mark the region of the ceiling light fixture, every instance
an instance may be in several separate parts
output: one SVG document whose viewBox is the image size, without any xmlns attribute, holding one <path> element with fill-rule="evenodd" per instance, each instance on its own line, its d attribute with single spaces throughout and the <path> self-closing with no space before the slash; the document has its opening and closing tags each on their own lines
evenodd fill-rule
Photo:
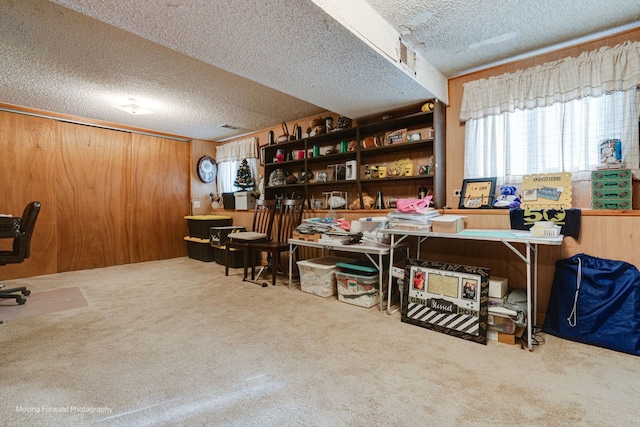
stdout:
<svg viewBox="0 0 640 427">
<path fill-rule="evenodd" d="M 136 115 L 150 114 L 154 113 L 153 111 L 145 109 L 141 107 L 135 103 L 136 101 L 135 100 L 130 98 L 129 100 L 130 104 L 120 105 L 114 105 L 114 107 L 131 114 Z"/>
</svg>

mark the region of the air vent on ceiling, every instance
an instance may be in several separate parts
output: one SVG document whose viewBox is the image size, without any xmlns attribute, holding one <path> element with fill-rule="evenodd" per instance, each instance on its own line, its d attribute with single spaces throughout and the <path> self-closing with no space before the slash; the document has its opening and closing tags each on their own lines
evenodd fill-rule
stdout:
<svg viewBox="0 0 640 427">
<path fill-rule="evenodd" d="M 242 129 L 242 127 L 228 124 L 224 124 L 220 126 L 220 127 L 232 130 L 238 130 Z"/>
</svg>

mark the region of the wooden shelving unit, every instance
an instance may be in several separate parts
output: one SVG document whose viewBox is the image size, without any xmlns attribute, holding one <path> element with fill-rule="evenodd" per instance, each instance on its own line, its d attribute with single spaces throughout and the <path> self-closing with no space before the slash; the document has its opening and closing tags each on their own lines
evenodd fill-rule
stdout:
<svg viewBox="0 0 640 427">
<path fill-rule="evenodd" d="M 435 207 L 442 208 L 445 203 L 445 106 L 438 101 L 434 101 L 433 111 L 415 113 L 362 124 L 354 127 L 264 147 L 265 196 L 269 198 L 290 197 L 294 192 L 303 193 L 309 201 L 309 208 L 315 208 L 311 200 L 323 199 L 327 193 L 336 192 L 348 194 L 346 208 L 356 198 L 366 193 L 375 198 L 377 192 L 381 190 L 386 204 L 390 198 L 417 197 L 419 187 L 424 186 L 433 193 Z M 414 135 L 416 139 L 388 144 L 385 137 L 388 133 L 406 129 L 406 135 Z M 387 175 L 379 178 L 377 170 L 370 178 L 364 173 L 367 166 L 379 169 L 386 167 Z M 406 164 L 411 163 L 412 168 L 393 174 L 393 166 L 403 159 Z M 426 165 L 431 158 L 432 163 L 428 173 L 419 167 Z M 377 145 L 365 148 L 364 141 L 377 141 Z M 340 150 L 346 146 L 351 148 L 347 152 Z M 277 161 L 278 153 L 284 161 Z M 327 174 L 326 182 L 322 178 L 322 174 Z M 349 171 L 352 179 L 346 178 Z M 351 169 L 347 171 L 347 164 Z"/>
</svg>

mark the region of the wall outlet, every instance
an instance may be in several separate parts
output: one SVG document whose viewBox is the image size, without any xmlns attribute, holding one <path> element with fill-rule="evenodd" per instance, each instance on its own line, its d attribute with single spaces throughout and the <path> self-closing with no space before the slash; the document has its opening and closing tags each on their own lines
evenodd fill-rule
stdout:
<svg viewBox="0 0 640 427">
<path fill-rule="evenodd" d="M 200 208 L 201 206 L 201 202 L 198 200 L 192 202 L 193 208 Z"/>
<path fill-rule="evenodd" d="M 454 189 L 453 192 L 453 196 L 456 197 L 460 197 L 461 195 L 461 190 L 459 189 Z"/>
</svg>

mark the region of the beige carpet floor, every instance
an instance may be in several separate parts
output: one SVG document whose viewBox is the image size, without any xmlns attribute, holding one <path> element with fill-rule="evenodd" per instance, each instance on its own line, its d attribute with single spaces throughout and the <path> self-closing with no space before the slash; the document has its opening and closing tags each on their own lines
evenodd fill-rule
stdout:
<svg viewBox="0 0 640 427">
<path fill-rule="evenodd" d="M 640 426 L 640 358 L 547 336 L 546 343 L 531 351 L 493 341 L 484 346 L 401 322 L 399 312 L 392 315 L 308 294 L 281 284 L 265 288 L 241 281 L 240 270 L 225 278 L 223 266 L 185 258 L 65 273 L 4 282 L 9 286 L 26 285 L 34 292 L 79 286 L 88 306 L 5 322 L 0 327 L 0 426 L 74 426 L 97 425 L 154 426 L 506 426 Z"/>
</svg>

